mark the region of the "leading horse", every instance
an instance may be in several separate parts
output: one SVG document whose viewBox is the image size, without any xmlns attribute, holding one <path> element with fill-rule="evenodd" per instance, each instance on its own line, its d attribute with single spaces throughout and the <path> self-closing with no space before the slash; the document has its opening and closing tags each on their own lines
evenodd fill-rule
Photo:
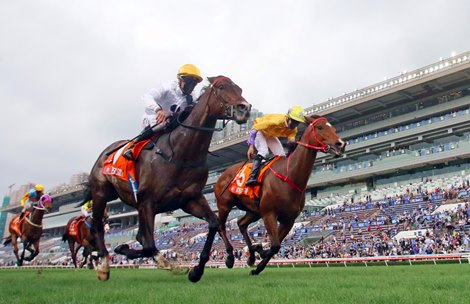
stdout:
<svg viewBox="0 0 470 304">
<path fill-rule="evenodd" d="M 200 261 L 188 274 L 189 281 L 198 282 L 203 274 L 205 265 L 208 260 L 214 237 L 218 229 L 218 219 L 209 206 L 202 192 L 208 177 L 208 170 L 206 160 L 211 139 L 218 119 L 227 119 L 234 120 L 238 123 L 245 123 L 249 118 L 251 106 L 242 96 L 241 88 L 225 76 L 208 77 L 209 83 L 192 110 L 184 121 L 177 119 L 177 128 L 159 137 L 154 147 L 149 150 L 143 150 L 136 162 L 136 176 L 139 184 L 135 199 L 131 186 L 127 182 L 102 173 L 103 164 L 110 153 L 126 141 L 118 141 L 104 150 L 93 167 L 89 179 L 89 186 L 85 200 L 93 199 L 93 228 L 100 259 L 98 266 L 98 280 L 109 280 L 109 257 L 104 241 L 104 234 L 102 218 L 107 202 L 119 198 L 125 203 L 138 209 L 139 227 L 136 239 L 142 245 L 142 249 L 132 249 L 127 245 L 119 245 L 114 252 L 125 255 L 129 258 L 153 257 L 158 253 L 154 239 L 154 219 L 156 214 L 180 209 L 192 215 L 208 222 L 209 230 L 205 244 L 200 256 Z"/>
<path fill-rule="evenodd" d="M 17 259 L 17 265 L 22 266 L 24 261 L 32 261 L 39 253 L 39 248 L 40 238 L 43 231 L 42 222 L 44 213 L 52 207 L 52 198 L 48 195 L 43 195 L 33 207 L 34 209 L 31 214 L 30 218 L 25 216 L 23 221 L 20 222 L 19 231 L 15 227 L 18 222 L 20 215 L 16 215 L 10 222 L 9 227 L 10 236 L 8 236 L 4 242 L 4 245 L 12 243 L 14 249 L 14 253 Z M 21 258 L 18 254 L 18 237 L 20 237 L 23 247 Z M 30 252 L 29 256 L 25 257 L 25 253 L 26 249 Z M 33 246 L 34 250 L 30 247 Z"/>
<path fill-rule="evenodd" d="M 259 253 L 263 259 L 250 274 L 257 275 L 262 272 L 269 261 L 280 249 L 281 243 L 288 234 L 298 216 L 305 206 L 305 191 L 318 151 L 332 154 L 336 157 L 340 156 L 344 151 L 346 144 L 336 133 L 335 129 L 324 117 L 312 116 L 305 119 L 308 125 L 300 139 L 296 148 L 287 158 L 281 158 L 271 165 L 260 186 L 260 200 L 244 195 L 236 195 L 226 190 L 228 185 L 236 178 L 240 185 L 244 183 L 245 176 L 241 170 L 242 164 L 236 164 L 228 168 L 219 178 L 214 187 L 214 191 L 217 202 L 219 217 L 219 232 L 225 244 L 227 253 L 226 266 L 232 269 L 234 262 L 233 248 L 227 237 L 225 227 L 228 216 L 234 205 L 247 213 L 238 220 L 238 225 L 248 247 L 250 255 L 247 262 L 249 266 L 253 266 L 255 261 L 255 251 Z M 260 245 L 253 246 L 247 231 L 249 224 L 258 220 L 262 218 L 269 236 L 271 245 L 270 249 L 264 251 Z"/>
</svg>

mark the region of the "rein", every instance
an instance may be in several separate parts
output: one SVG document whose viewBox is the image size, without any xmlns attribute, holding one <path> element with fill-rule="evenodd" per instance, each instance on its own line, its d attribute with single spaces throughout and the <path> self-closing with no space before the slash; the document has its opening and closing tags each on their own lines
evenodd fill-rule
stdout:
<svg viewBox="0 0 470 304">
<path fill-rule="evenodd" d="M 234 107 L 233 105 L 226 105 L 226 101 L 219 96 L 215 91 L 214 88 L 214 83 L 215 84 L 219 81 L 226 79 L 229 79 L 226 77 L 221 77 L 220 79 L 216 79 L 213 84 L 210 84 L 210 90 L 211 90 L 209 94 L 208 99 L 209 100 L 213 92 L 216 97 L 216 98 L 220 98 L 222 99 L 221 106 L 225 106 L 225 113 L 229 119 L 233 117 Z M 210 132 L 217 132 L 222 131 L 225 127 L 227 123 L 227 122 L 224 118 L 223 122 L 223 126 L 220 128 L 213 128 L 194 126 L 185 124 L 180 120 L 180 116 L 178 115 L 176 119 L 176 122 L 183 127 L 186 128 L 199 131 Z M 206 108 L 210 105 L 206 104 Z"/>
<path fill-rule="evenodd" d="M 297 144 L 304 146 L 308 148 L 320 151 L 326 153 L 331 149 L 330 146 L 327 145 L 320 141 L 316 135 L 314 129 L 314 125 L 318 122 L 322 120 L 326 121 L 326 118 L 321 117 L 316 119 L 310 123 L 310 126 L 312 126 L 312 132 L 308 135 L 310 136 L 308 137 L 313 136 L 316 141 L 320 144 L 320 146 L 316 146 L 308 144 L 303 142 L 297 141 Z M 277 177 L 288 184 L 290 186 L 300 193 L 304 192 L 306 188 L 302 189 L 295 184 L 287 175 L 285 176 L 270 167 L 269 168 L 274 174 Z M 287 163 L 286 174 L 288 174 L 289 170 L 290 155 L 287 159 Z"/>
<path fill-rule="evenodd" d="M 309 144 L 299 141 L 297 141 L 297 144 L 311 149 L 318 150 L 324 153 L 326 153 L 330 151 L 331 147 L 327 145 L 317 138 L 317 137 L 314 131 L 314 125 L 318 122 L 323 120 L 326 121 L 326 118 L 322 117 L 316 119 L 310 123 L 310 126 L 312 126 L 312 131 L 313 132 L 309 133 L 309 137 L 312 135 L 316 142 L 320 144 L 320 146 L 309 145 Z M 308 139 L 307 142 L 309 141 Z"/>
</svg>

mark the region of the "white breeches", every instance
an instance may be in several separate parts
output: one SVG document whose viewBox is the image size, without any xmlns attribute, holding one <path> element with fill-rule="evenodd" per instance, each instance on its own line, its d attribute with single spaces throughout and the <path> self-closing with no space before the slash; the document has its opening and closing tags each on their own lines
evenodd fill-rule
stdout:
<svg viewBox="0 0 470 304">
<path fill-rule="evenodd" d="M 260 131 L 258 131 L 256 135 L 254 143 L 255 147 L 258 152 L 258 155 L 265 157 L 269 154 L 269 150 L 275 155 L 285 156 L 285 153 L 281 143 L 279 139 L 275 137 L 272 137 L 265 135 Z"/>
</svg>

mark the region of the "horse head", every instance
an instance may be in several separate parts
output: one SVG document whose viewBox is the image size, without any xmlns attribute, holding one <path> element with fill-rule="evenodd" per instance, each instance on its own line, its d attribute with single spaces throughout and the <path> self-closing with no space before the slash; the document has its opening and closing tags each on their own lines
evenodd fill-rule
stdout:
<svg viewBox="0 0 470 304">
<path fill-rule="evenodd" d="M 53 200 L 51 196 L 46 194 L 44 195 L 42 195 L 38 201 L 36 208 L 38 209 L 49 210 L 52 208 L 52 202 Z"/>
<path fill-rule="evenodd" d="M 215 94 L 216 97 L 210 106 L 212 116 L 218 119 L 230 119 L 234 120 L 239 124 L 246 123 L 250 115 L 251 105 L 246 101 L 242 95 L 242 89 L 229 78 L 224 76 L 219 76 L 215 77 L 208 77 L 210 84 L 209 89 L 211 90 L 210 94 Z"/>
<path fill-rule="evenodd" d="M 336 132 L 336 128 L 329 123 L 326 118 L 314 115 L 305 117 L 305 123 L 308 125 L 303 134 L 301 140 L 297 143 L 304 146 L 309 148 L 332 154 L 336 157 L 340 156 L 345 152 L 346 143 L 338 136 Z"/>
</svg>

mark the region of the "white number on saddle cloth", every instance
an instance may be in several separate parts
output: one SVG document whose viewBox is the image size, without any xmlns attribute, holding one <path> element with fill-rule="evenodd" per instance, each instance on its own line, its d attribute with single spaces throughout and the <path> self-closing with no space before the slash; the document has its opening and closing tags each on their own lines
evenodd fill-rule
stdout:
<svg viewBox="0 0 470 304">
<path fill-rule="evenodd" d="M 240 172 L 236 175 L 235 180 L 236 184 L 238 187 L 242 187 L 245 183 L 246 180 L 245 169 L 244 167 L 242 171 L 241 169 Z"/>
</svg>

